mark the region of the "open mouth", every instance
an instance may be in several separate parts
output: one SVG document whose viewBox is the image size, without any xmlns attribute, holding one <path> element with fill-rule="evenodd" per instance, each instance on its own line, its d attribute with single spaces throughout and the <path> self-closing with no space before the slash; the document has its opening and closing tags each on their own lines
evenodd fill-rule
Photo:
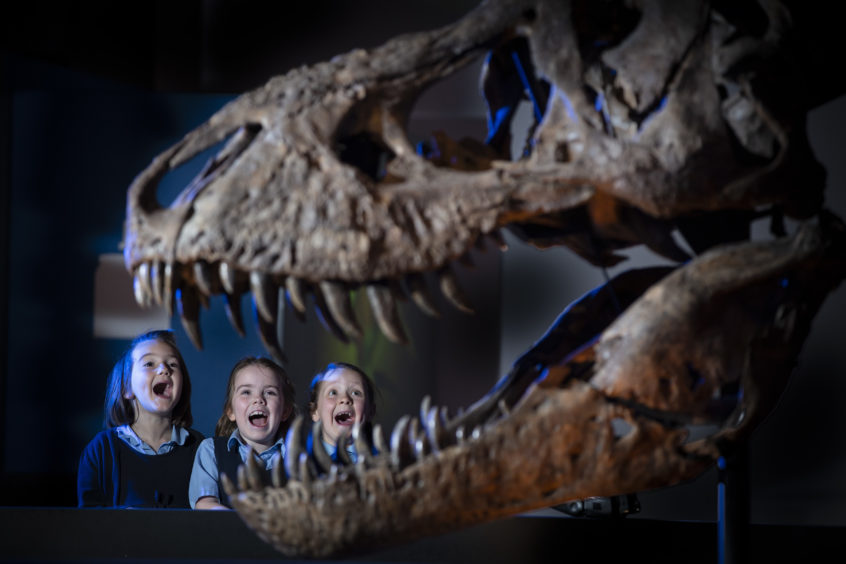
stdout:
<svg viewBox="0 0 846 564">
<path fill-rule="evenodd" d="M 267 426 L 268 422 L 268 416 L 264 411 L 259 410 L 252 412 L 248 415 L 248 419 L 251 425 L 258 427 L 263 427 Z"/>
<path fill-rule="evenodd" d="M 337 413 L 334 417 L 335 422 L 340 425 L 352 425 L 354 421 L 354 414 L 350 411 L 344 411 Z"/>
<path fill-rule="evenodd" d="M 172 397 L 172 386 L 167 382 L 158 382 L 153 387 L 153 392 L 157 397 L 170 398 Z"/>
</svg>

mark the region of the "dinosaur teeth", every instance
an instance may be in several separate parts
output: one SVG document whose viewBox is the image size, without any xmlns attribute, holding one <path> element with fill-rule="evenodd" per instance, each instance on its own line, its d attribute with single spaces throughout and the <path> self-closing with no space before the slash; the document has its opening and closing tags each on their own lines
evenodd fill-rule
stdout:
<svg viewBox="0 0 846 564">
<path fill-rule="evenodd" d="M 161 302 L 163 307 L 169 316 L 172 316 L 174 312 L 173 305 L 174 288 L 178 286 L 179 280 L 174 281 L 174 269 L 172 263 L 167 262 L 164 266 L 162 272 L 162 286 L 161 290 L 162 294 L 162 298 Z"/>
<path fill-rule="evenodd" d="M 441 290 L 444 296 L 458 309 L 466 313 L 474 314 L 474 310 L 460 285 L 454 272 L 450 266 L 446 266 L 438 271 L 438 276 Z"/>
<path fill-rule="evenodd" d="M 163 264 L 159 261 L 153 261 L 150 266 L 149 273 L 150 271 L 150 276 L 151 294 L 154 302 L 159 305 L 162 305 L 163 273 L 162 274 Z"/>
<path fill-rule="evenodd" d="M 290 480 L 299 480 L 299 465 L 294 462 L 298 461 L 301 454 L 304 454 L 302 429 L 303 421 L 303 417 L 296 417 L 294 421 L 288 429 L 285 442 L 286 452 L 284 459 L 285 469 Z"/>
<path fill-rule="evenodd" d="M 219 277 L 224 290 L 228 294 L 232 295 L 236 294 L 236 270 L 223 260 L 219 266 Z"/>
<path fill-rule="evenodd" d="M 287 476 L 284 470 L 284 463 L 281 454 L 277 452 L 273 456 L 271 472 L 271 480 L 273 487 L 280 488 L 284 487 L 287 482 Z"/>
<path fill-rule="evenodd" d="M 262 476 L 263 468 L 260 466 L 258 458 L 252 447 L 247 455 L 246 466 L 246 477 L 250 490 L 257 492 L 261 491 L 264 485 L 265 485 Z"/>
<path fill-rule="evenodd" d="M 414 457 L 408 437 L 408 429 L 411 416 L 405 415 L 399 419 L 395 425 L 391 435 L 390 446 L 391 465 L 397 471 L 401 470 L 414 462 Z"/>
<path fill-rule="evenodd" d="M 286 295 L 289 302 L 292 306 L 300 319 L 303 320 L 306 309 L 305 300 L 306 289 L 303 280 L 290 276 L 286 278 L 285 283 Z"/>
<path fill-rule="evenodd" d="M 350 301 L 349 292 L 345 284 L 336 281 L 325 280 L 318 283 L 329 311 L 340 327 L 348 337 L 357 340 L 363 336 L 362 330 L 357 320 Z"/>
<path fill-rule="evenodd" d="M 319 469 L 323 472 L 327 472 L 334 466 L 331 458 L 326 450 L 322 440 L 322 422 L 319 420 L 312 425 L 312 450 L 314 457 Z"/>
<path fill-rule="evenodd" d="M 408 340 L 399 315 L 395 297 L 389 284 L 384 283 L 375 283 L 367 286 L 366 291 L 373 313 L 379 327 L 388 339 L 399 344 L 406 344 Z"/>
<path fill-rule="evenodd" d="M 386 457 L 390 451 L 389 447 L 385 441 L 383 430 L 380 424 L 375 424 L 373 427 L 373 442 L 375 450 L 380 453 L 380 457 Z"/>
<path fill-rule="evenodd" d="M 137 304 L 141 307 L 146 307 L 149 305 L 148 296 L 149 295 L 144 292 L 144 288 L 137 274 L 133 277 L 133 293 Z"/>
<path fill-rule="evenodd" d="M 332 314 L 327 304 L 320 285 L 312 287 L 312 294 L 315 302 L 314 307 L 320 321 L 327 330 L 342 342 L 347 343 L 348 337 Z"/>
<path fill-rule="evenodd" d="M 373 457 L 371 445 L 368 443 L 366 435 L 359 423 L 355 423 L 352 430 L 353 443 L 354 443 L 357 455 L 357 459 L 356 463 L 357 467 L 360 465 L 366 467 L 372 467 L 373 463 Z"/>
<path fill-rule="evenodd" d="M 262 272 L 254 271 L 249 274 L 250 288 L 258 314 L 267 322 L 274 322 L 276 315 L 278 293 L 269 275 Z"/>
<path fill-rule="evenodd" d="M 224 293 L 225 309 L 227 317 L 234 330 L 243 338 L 246 334 L 243 319 L 241 307 L 241 296 L 228 293 Z"/>
<path fill-rule="evenodd" d="M 148 307 L 152 301 L 152 291 L 150 275 L 150 265 L 146 262 L 142 262 L 136 270 L 133 284 L 135 292 L 136 300 L 141 307 Z"/>
<path fill-rule="evenodd" d="M 406 276 L 405 281 L 412 299 L 421 311 L 433 318 L 439 318 L 441 314 L 431 294 L 424 275 L 419 273 L 413 273 Z"/>
<path fill-rule="evenodd" d="M 258 329 L 258 333 L 261 340 L 266 349 L 274 356 L 277 361 L 284 364 L 287 360 L 285 355 L 280 345 L 279 340 L 277 324 L 275 320 L 269 321 L 262 316 L 257 310 L 256 312 L 256 321 Z"/>
<path fill-rule="evenodd" d="M 192 268 L 195 283 L 199 291 L 206 296 L 211 296 L 219 292 L 215 281 L 220 280 L 213 277 L 211 268 L 206 261 L 195 261 Z"/>
<path fill-rule="evenodd" d="M 179 288 L 176 293 L 176 301 L 179 314 L 182 325 L 195 347 L 199 350 L 203 350 L 203 343 L 201 331 L 199 323 L 199 298 L 196 290 L 190 286 Z"/>
</svg>

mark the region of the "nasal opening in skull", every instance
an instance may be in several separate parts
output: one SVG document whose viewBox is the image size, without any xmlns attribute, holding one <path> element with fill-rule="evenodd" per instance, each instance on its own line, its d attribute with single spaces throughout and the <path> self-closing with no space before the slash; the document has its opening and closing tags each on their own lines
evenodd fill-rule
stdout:
<svg viewBox="0 0 846 564">
<path fill-rule="evenodd" d="M 256 124 L 246 124 L 228 135 L 223 139 L 197 152 L 168 171 L 160 178 L 155 191 L 156 203 L 171 206 L 194 199 L 199 192 L 224 174 L 247 148 L 260 131 L 260 126 Z"/>
<path fill-rule="evenodd" d="M 387 164 L 396 156 L 382 141 L 379 137 L 370 132 L 361 132 L 337 139 L 335 145 L 335 150 L 340 160 L 344 163 L 355 167 L 375 181 L 381 181 L 386 175 Z"/>
</svg>

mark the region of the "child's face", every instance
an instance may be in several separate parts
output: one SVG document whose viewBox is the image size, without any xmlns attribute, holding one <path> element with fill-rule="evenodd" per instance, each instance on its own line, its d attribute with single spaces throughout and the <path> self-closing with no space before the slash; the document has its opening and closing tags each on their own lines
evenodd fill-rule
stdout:
<svg viewBox="0 0 846 564">
<path fill-rule="evenodd" d="M 234 388 L 227 412 L 228 419 L 235 422 L 244 441 L 260 453 L 274 444 L 279 426 L 289 415 L 277 375 L 265 367 L 254 365 L 250 365 L 241 369 L 235 376 Z"/>
<path fill-rule="evenodd" d="M 160 416 L 170 417 L 181 396 L 183 378 L 179 359 L 174 349 L 166 343 L 156 340 L 149 340 L 138 344 L 131 353 L 132 364 L 130 386 L 124 395 L 127 399 L 135 399 L 135 405 L 139 412 L 137 416 L 143 416 L 144 412 Z"/>
<path fill-rule="evenodd" d="M 330 444 L 337 444 L 339 437 L 350 434 L 354 423 L 361 423 L 365 411 L 366 403 L 365 389 L 361 376 L 355 371 L 342 367 L 335 369 L 328 373 L 320 383 L 315 407 L 312 411 L 311 416 L 313 421 L 321 421 L 323 428 L 323 439 Z"/>
</svg>

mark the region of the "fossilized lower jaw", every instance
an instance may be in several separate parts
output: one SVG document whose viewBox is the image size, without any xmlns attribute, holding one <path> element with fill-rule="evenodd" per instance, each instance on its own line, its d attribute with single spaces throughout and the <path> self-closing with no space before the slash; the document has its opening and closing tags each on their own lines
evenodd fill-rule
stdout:
<svg viewBox="0 0 846 564">
<path fill-rule="evenodd" d="M 676 269 L 660 267 L 625 273 L 612 280 L 614 300 L 606 289 L 589 293 L 569 307 L 536 345 L 515 363 L 513 370 L 488 395 L 456 418 L 424 399 L 418 416 L 399 419 L 387 443 L 377 425 L 371 437 L 356 427 L 353 434 L 359 459 L 333 464 L 317 440 L 312 454 L 306 452 L 301 418 L 293 424 L 286 439 L 285 464 L 274 467 L 272 487 L 263 484 L 254 459 L 239 471 L 237 486 L 223 478 L 235 511 L 265 540 L 288 555 L 318 557 L 401 542 L 579 498 L 631 493 L 695 478 L 720 455 L 720 444 L 748 435 L 773 406 L 791 371 L 821 300 L 846 276 L 846 229 L 838 219 L 823 216 L 819 226 L 803 225 L 794 236 L 765 243 L 749 243 L 715 249 Z M 712 403 L 730 383 L 740 384 L 735 411 L 714 412 Z M 711 423 L 719 430 L 706 438 L 688 441 L 685 424 Z M 320 436 L 319 424 L 311 432 Z"/>
<path fill-rule="evenodd" d="M 398 303 L 409 298 L 427 315 L 437 318 L 441 313 L 437 300 L 431 289 L 425 273 L 409 273 L 401 279 L 371 281 L 358 284 L 332 280 L 308 281 L 296 277 L 240 270 L 223 261 L 212 264 L 199 260 L 191 264 L 167 263 L 160 261 L 141 262 L 135 270 L 133 280 L 134 296 L 140 306 L 161 305 L 171 315 L 176 311 L 179 315 L 184 328 L 196 347 L 202 350 L 203 344 L 200 322 L 201 306 L 208 307 L 210 299 L 218 295 L 223 297 L 228 318 L 235 331 L 243 338 L 245 330 L 240 298 L 249 292 L 254 308 L 258 333 L 268 351 L 281 360 L 285 358 L 280 339 L 285 307 L 289 307 L 300 319 L 304 318 L 310 300 L 325 328 L 342 341 L 361 338 L 364 331 L 357 319 L 351 300 L 351 292 L 364 291 L 375 319 L 382 333 L 391 341 L 402 344 L 407 343 L 407 335 L 400 316 Z M 461 312 L 472 313 L 473 308 L 456 275 L 455 265 L 469 260 L 459 260 L 432 273 L 443 297 Z M 497 231 L 487 237 L 498 248 L 504 251 L 507 245 Z"/>
</svg>

